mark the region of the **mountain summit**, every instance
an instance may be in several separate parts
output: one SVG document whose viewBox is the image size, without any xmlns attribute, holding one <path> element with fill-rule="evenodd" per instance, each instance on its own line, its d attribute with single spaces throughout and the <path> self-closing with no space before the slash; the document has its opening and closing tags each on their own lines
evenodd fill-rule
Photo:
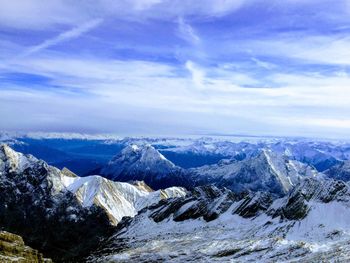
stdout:
<svg viewBox="0 0 350 263">
<path fill-rule="evenodd" d="M 188 179 L 183 169 L 175 165 L 170 161 L 168 160 L 151 145 L 137 145 L 133 144 L 126 147 L 109 162 L 106 166 L 102 168 L 100 173 L 106 177 L 115 181 L 143 181 L 154 189 L 164 188 L 176 185 L 189 188 L 193 187 L 191 183 Z"/>
<path fill-rule="evenodd" d="M 248 190 L 255 191 L 265 191 L 270 192 L 279 196 L 282 196 L 289 192 L 290 189 L 299 182 L 302 177 L 312 177 L 317 175 L 317 171 L 311 167 L 294 160 L 290 160 L 285 156 L 277 154 L 264 148 L 259 155 L 253 158 L 241 161 L 229 160 L 222 161 L 218 164 L 191 169 L 190 170 L 191 176 L 196 185 L 210 184 L 212 183 L 220 187 L 226 187 L 236 192 L 240 192 Z"/>
</svg>

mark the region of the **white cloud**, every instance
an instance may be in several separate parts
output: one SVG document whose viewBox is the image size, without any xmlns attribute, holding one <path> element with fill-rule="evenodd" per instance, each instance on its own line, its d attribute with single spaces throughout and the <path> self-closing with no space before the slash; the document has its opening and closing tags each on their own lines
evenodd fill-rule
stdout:
<svg viewBox="0 0 350 263">
<path fill-rule="evenodd" d="M 192 80 L 194 84 L 197 88 L 201 89 L 205 88 L 204 82 L 205 80 L 205 73 L 200 69 L 191 61 L 187 61 L 185 65 L 187 70 L 191 73 Z"/>
<path fill-rule="evenodd" d="M 0 0 L 1 11 L 0 14 L 0 26 L 10 27 L 11 28 L 36 29 L 40 30 L 49 28 L 55 25 L 63 24 L 68 25 L 74 25 L 83 22 L 91 17 L 83 9 L 79 13 L 79 9 L 75 2 L 77 1 L 57 0 L 52 0 L 48 1 L 42 0 L 24 0 L 26 1 L 16 0 L 10 1 L 4 0 Z"/>
<path fill-rule="evenodd" d="M 191 25 L 185 22 L 185 20 L 181 17 L 179 17 L 178 22 L 178 33 L 179 37 L 180 37 L 189 43 L 194 45 L 198 45 L 200 42 L 201 41 L 200 38 Z"/>
<path fill-rule="evenodd" d="M 292 35 L 282 36 L 277 41 L 275 38 L 253 41 L 247 44 L 253 51 L 255 53 L 283 58 L 289 58 L 297 60 L 301 63 L 309 63 L 341 65 L 350 65 L 350 52 L 349 48 L 350 42 L 350 38 L 337 35 L 324 36 L 318 35 L 313 35 L 309 36 L 303 35 L 298 36 Z"/>
<path fill-rule="evenodd" d="M 140 20 L 150 18 L 172 21 L 180 16 L 195 16 L 199 17 L 216 16 L 221 16 L 234 11 L 241 7 L 243 0 L 204 0 L 200 1 L 194 0 L 120 0 L 116 1 L 112 0 L 81 1 L 69 0 L 27 0 L 23 1 L 19 0 L 14 0 L 10 1 L 4 0 L 0 0 L 1 11 L 0 14 L 0 26 L 19 28 L 40 30 L 58 25 L 78 25 L 82 22 L 100 17 L 102 18 L 111 17 L 122 19 Z"/>
<path fill-rule="evenodd" d="M 170 125 L 181 127 L 205 129 L 216 131 L 261 133 L 273 131 L 292 134 L 302 134 L 305 129 L 311 133 L 327 135 L 331 129 L 344 134 L 349 131 L 350 93 L 350 78 L 346 71 L 350 58 L 349 48 L 350 38 L 338 35 L 321 36 L 296 32 L 272 35 L 241 37 L 228 33 L 220 27 L 224 34 L 209 35 L 205 28 L 209 23 L 212 30 L 213 17 L 222 16 L 241 7 L 244 1 L 151 0 L 89 1 L 54 0 L 50 1 L 28 0 L 23 5 L 18 1 L 4 1 L 4 12 L 0 12 L 0 27 L 7 27 L 44 30 L 54 27 L 54 32 L 67 28 L 73 28 L 26 50 L 23 46 L 0 40 L 1 58 L 11 57 L 25 50 L 21 59 L 1 64 L 0 69 L 3 79 L 0 91 L 0 110 L 1 126 L 9 125 L 46 126 L 51 125 L 72 127 L 82 125 L 92 128 L 97 126 L 102 129 L 116 128 L 122 121 L 129 130 L 145 126 L 152 128 Z M 172 58 L 173 43 L 163 44 L 165 33 L 151 47 L 137 41 L 135 55 L 153 53 L 152 62 L 142 61 L 145 55 L 133 60 L 114 59 L 117 55 L 115 50 L 99 50 L 105 46 L 120 45 L 120 50 L 130 50 L 129 43 L 110 43 L 118 38 L 103 39 L 107 31 L 94 32 L 84 53 L 73 54 L 70 50 L 53 51 L 50 47 L 77 37 L 98 26 L 102 20 L 108 23 L 115 22 L 114 18 L 144 22 L 148 19 L 147 23 L 131 23 L 127 33 L 134 34 L 132 30 L 150 26 L 150 33 L 160 27 L 163 19 L 171 23 L 164 23 L 167 30 L 176 23 L 178 36 L 191 44 L 177 47 L 181 52 L 180 64 L 162 61 L 163 57 Z M 26 73 L 47 77 L 47 83 L 20 84 L 15 81 L 6 84 L 8 74 Z M 306 68 L 307 63 L 314 64 L 332 65 L 332 69 L 322 72 L 311 66 Z M 194 21 L 199 25 L 204 19 L 206 23 L 195 28 L 187 21 Z M 146 48 L 154 49 L 150 53 L 145 52 Z M 29 113 L 23 115 L 23 108 Z M 120 32 L 112 30 L 114 35 Z"/>
<path fill-rule="evenodd" d="M 256 65 L 265 69 L 270 70 L 276 67 L 277 66 L 273 64 L 265 61 L 263 61 L 259 59 L 252 57 L 254 58 L 251 58 L 252 61 L 256 63 Z"/>
<path fill-rule="evenodd" d="M 207 129 L 213 131 L 218 130 L 224 132 L 239 130 L 254 133 L 278 131 L 283 134 L 301 134 L 305 130 L 313 134 L 326 135 L 332 127 L 343 134 L 349 131 L 349 94 L 350 78 L 346 75 L 327 76 L 275 74 L 268 76 L 281 84 L 281 88 L 245 88 L 239 85 L 252 81 L 248 77 L 230 78 L 233 73 L 229 67 L 205 67 L 189 60 L 185 65 L 192 75 L 179 74 L 179 69 L 174 66 L 156 62 L 107 60 L 90 58 L 67 58 L 49 56 L 40 58 L 26 57 L 6 70 L 34 74 L 41 74 L 52 79 L 45 89 L 22 86 L 3 86 L 0 92 L 2 126 L 12 123 L 13 126 L 20 120 L 23 125 L 54 125 L 88 127 L 98 126 L 102 131 L 112 129 L 111 123 L 116 123 L 113 128 L 117 129 L 117 123 L 122 123 L 131 130 L 138 127 L 145 127 L 159 129 L 164 125 L 178 125 L 182 130 Z M 30 118 L 22 119 L 21 109 L 26 109 Z M 79 117 L 86 116 L 95 120 L 93 125 L 88 123 L 87 117 Z M 267 127 L 260 130 L 256 127 Z M 214 71 L 215 75 L 207 74 Z M 50 115 L 55 116 L 50 121 Z M 7 72 L 3 68 L 0 72 Z M 208 118 L 214 121 L 208 122 Z M 146 123 L 140 123 L 142 119 Z"/>
</svg>

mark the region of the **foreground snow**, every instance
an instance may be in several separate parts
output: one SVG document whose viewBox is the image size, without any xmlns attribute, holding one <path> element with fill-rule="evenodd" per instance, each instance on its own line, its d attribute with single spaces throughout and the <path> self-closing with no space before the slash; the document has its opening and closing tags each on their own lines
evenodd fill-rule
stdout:
<svg viewBox="0 0 350 263">
<path fill-rule="evenodd" d="M 213 220 L 202 217 L 194 219 L 184 219 L 179 221 L 179 214 L 192 211 L 190 215 L 194 218 L 193 203 L 203 203 L 202 199 L 196 199 L 186 203 L 179 208 L 174 209 L 172 213 L 160 219 L 155 217 L 164 215 L 166 209 L 174 205 L 176 201 L 170 201 L 163 206 L 155 206 L 143 211 L 133 219 L 122 221 L 119 232 L 113 237 L 93 256 L 89 258 L 90 262 L 130 262 L 155 261 L 178 262 L 315 262 L 325 261 L 346 262 L 350 259 L 350 203 L 349 186 L 339 181 L 323 181 L 315 179 L 308 179 L 299 184 L 288 196 L 276 200 L 266 209 L 262 207 L 260 211 L 255 211 L 255 215 L 249 217 L 239 212 L 241 207 L 246 203 L 245 199 L 233 201 L 228 209 Z M 222 192 L 222 195 L 208 201 L 209 209 L 213 203 L 221 206 L 227 203 L 227 192 Z M 299 218 L 290 219 L 288 213 L 295 208 L 299 211 L 303 210 L 306 206 L 305 214 L 298 214 Z M 247 205 L 245 209 L 252 209 L 259 203 L 258 199 L 253 198 L 249 201 L 253 206 Z M 201 210 L 206 208 L 202 205 Z"/>
</svg>

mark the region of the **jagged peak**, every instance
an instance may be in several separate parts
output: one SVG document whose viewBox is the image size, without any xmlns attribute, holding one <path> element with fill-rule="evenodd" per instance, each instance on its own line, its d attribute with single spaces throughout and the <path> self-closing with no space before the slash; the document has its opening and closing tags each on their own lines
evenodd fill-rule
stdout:
<svg viewBox="0 0 350 263">
<path fill-rule="evenodd" d="M 126 162 L 127 164 L 134 163 L 139 163 L 145 166 L 151 166 L 155 164 L 162 164 L 163 167 L 173 168 L 177 166 L 167 159 L 156 149 L 152 145 L 148 144 L 142 144 L 138 145 L 134 144 L 130 144 L 123 149 L 120 153 L 113 157 L 109 164 L 110 165 L 118 164 Z"/>
<path fill-rule="evenodd" d="M 163 160 L 168 162 L 172 164 L 172 162 L 171 162 L 164 157 L 160 152 L 151 145 L 149 144 L 142 144 L 138 145 L 136 144 L 131 144 L 124 148 L 121 153 L 123 155 L 138 154 L 141 161 L 146 161 Z"/>
<path fill-rule="evenodd" d="M 21 153 L 16 151 L 6 144 L 1 144 L 0 147 L 0 164 L 2 163 L 4 164 L 0 165 L 0 169 L 5 169 L 5 166 L 6 167 L 12 171 L 22 172 L 24 169 L 40 161 L 33 156 L 31 155 L 25 155 Z"/>
<path fill-rule="evenodd" d="M 19 153 L 14 150 L 8 145 L 4 143 L 1 143 L 0 146 L 0 154 L 8 158 L 11 157 L 16 156 L 21 154 Z"/>
</svg>

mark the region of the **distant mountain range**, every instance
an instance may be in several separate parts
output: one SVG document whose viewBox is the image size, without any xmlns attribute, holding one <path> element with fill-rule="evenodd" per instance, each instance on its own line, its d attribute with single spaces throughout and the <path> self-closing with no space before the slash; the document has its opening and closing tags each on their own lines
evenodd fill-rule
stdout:
<svg viewBox="0 0 350 263">
<path fill-rule="evenodd" d="M 111 159 L 127 146 L 132 144 L 141 145 L 150 144 L 175 165 L 185 169 L 215 164 L 224 159 L 231 159 L 238 160 L 249 159 L 256 156 L 264 149 L 269 149 L 276 153 L 288 156 L 289 159 L 299 161 L 310 165 L 322 172 L 350 158 L 350 142 L 322 141 L 316 141 L 309 139 L 287 138 L 252 138 L 247 141 L 238 141 L 239 137 L 232 137 L 232 141 L 219 138 L 149 138 L 145 137 L 139 138 L 121 138 L 110 136 L 92 136 L 76 134 L 16 134 L 0 132 L 0 141 L 5 142 L 18 151 L 31 154 L 61 169 L 65 167 L 82 177 L 89 174 L 96 169 L 106 165 Z"/>
<path fill-rule="evenodd" d="M 180 168 L 168 160 L 158 151 L 150 145 L 138 145 L 133 144 L 125 148 L 117 155 L 105 166 L 98 173 L 114 181 L 125 181 L 142 180 L 155 189 L 163 188 L 175 185 L 181 186 L 191 189 L 195 186 L 213 184 L 219 187 L 225 187 L 237 192 L 241 192 L 249 190 L 254 191 L 267 191 L 275 194 L 281 196 L 287 193 L 293 186 L 299 182 L 302 177 L 312 177 L 317 176 L 317 171 L 308 165 L 293 160 L 289 160 L 286 156 L 282 156 L 274 153 L 270 150 L 262 150 L 257 156 L 240 161 L 234 160 L 221 161 L 218 165 L 205 166 L 197 168 L 187 169 Z"/>
</svg>

